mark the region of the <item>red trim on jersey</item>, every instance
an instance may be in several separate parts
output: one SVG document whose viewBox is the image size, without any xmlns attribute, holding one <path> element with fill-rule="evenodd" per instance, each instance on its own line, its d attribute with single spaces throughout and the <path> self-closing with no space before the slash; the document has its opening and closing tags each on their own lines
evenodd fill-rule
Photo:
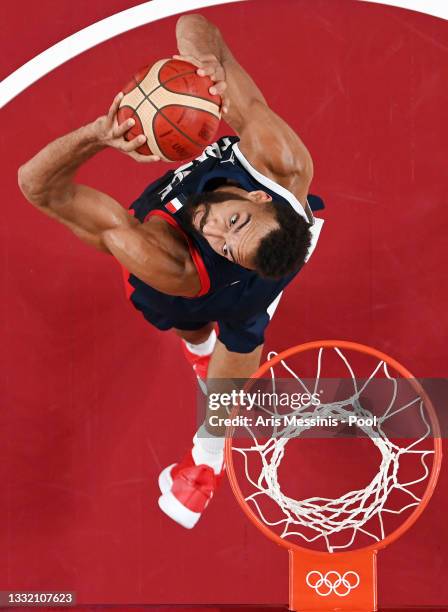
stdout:
<svg viewBox="0 0 448 612">
<path fill-rule="evenodd" d="M 195 297 L 199 297 L 207 294 L 210 289 L 210 279 L 208 273 L 201 255 L 185 231 L 181 227 L 177 221 L 168 213 L 162 210 L 157 209 L 149 212 L 143 221 L 145 221 L 154 215 L 159 216 L 169 223 L 172 226 L 177 228 L 187 242 L 190 254 L 192 258 L 198 273 L 201 286 L 199 293 Z"/>
<path fill-rule="evenodd" d="M 119 264 L 121 268 L 124 285 L 124 289 L 126 298 L 130 301 L 131 296 L 135 289 L 129 282 L 129 278 L 130 274 L 128 270 L 121 264 Z"/>
</svg>

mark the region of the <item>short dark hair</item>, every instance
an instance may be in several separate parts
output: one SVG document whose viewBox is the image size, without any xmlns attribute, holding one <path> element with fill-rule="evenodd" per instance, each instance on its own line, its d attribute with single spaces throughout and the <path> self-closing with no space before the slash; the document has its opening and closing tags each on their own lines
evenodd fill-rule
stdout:
<svg viewBox="0 0 448 612">
<path fill-rule="evenodd" d="M 266 204 L 274 209 L 275 218 L 280 227 L 271 231 L 261 241 L 256 252 L 254 261 L 255 269 L 261 277 L 277 280 L 292 273 L 297 272 L 304 264 L 311 241 L 310 224 L 290 206 L 275 200 Z"/>
</svg>

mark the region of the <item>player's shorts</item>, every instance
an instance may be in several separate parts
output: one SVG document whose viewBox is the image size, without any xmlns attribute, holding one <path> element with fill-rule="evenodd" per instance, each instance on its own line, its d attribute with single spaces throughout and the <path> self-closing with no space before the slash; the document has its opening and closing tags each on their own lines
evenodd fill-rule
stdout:
<svg viewBox="0 0 448 612">
<path fill-rule="evenodd" d="M 135 308 L 140 311 L 146 320 L 159 330 L 164 331 L 174 328 L 189 331 L 200 329 L 211 322 L 218 324 L 218 338 L 226 347 L 230 351 L 240 353 L 250 353 L 257 347 L 263 344 L 265 331 L 281 299 L 282 291 L 273 296 L 267 296 L 267 301 L 261 300 L 258 308 L 248 316 L 239 317 L 238 308 L 222 311 L 219 307 L 211 308 L 209 302 L 205 301 L 192 311 L 190 307 L 182 309 L 183 304 L 190 306 L 193 301 L 183 298 L 172 298 L 164 300 L 164 308 L 160 308 L 156 300 L 152 300 L 129 284 L 127 271 L 123 269 L 123 274 L 126 294 Z"/>
</svg>

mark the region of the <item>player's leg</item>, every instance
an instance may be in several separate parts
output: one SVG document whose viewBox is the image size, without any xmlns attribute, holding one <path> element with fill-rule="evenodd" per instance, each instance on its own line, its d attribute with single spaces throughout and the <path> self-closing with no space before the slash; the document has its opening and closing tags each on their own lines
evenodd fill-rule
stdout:
<svg viewBox="0 0 448 612">
<path fill-rule="evenodd" d="M 178 463 L 167 467 L 159 476 L 159 484 L 162 494 L 159 500 L 159 506 L 168 516 L 186 528 L 194 527 L 216 491 L 224 466 L 224 456 L 225 428 L 210 428 L 208 418 L 211 414 L 226 417 L 225 408 L 217 412 L 209 409 L 207 396 L 206 405 L 206 419 L 194 436 L 192 450 Z M 269 320 L 269 316 L 259 315 L 250 321 L 233 325 L 220 322 L 220 335 L 222 342 L 218 339 L 210 361 L 206 392 L 211 393 L 231 392 L 235 388 L 236 380 L 249 378 L 258 367 L 262 351 L 263 332 Z"/>
<path fill-rule="evenodd" d="M 263 345 L 259 345 L 252 351 L 248 353 L 239 353 L 231 351 L 218 339 L 209 366 L 207 384 L 208 394 L 230 393 L 235 389 L 239 390 L 244 383 L 259 367 Z M 195 435 L 192 455 L 196 464 L 205 464 L 213 468 L 216 474 L 221 473 L 224 463 L 224 447 L 226 426 L 216 426 L 216 417 L 224 419 L 229 415 L 225 407 L 211 409 L 207 402 L 206 414 L 204 422 Z M 214 417 L 211 422 L 209 417 Z"/>
<path fill-rule="evenodd" d="M 204 393 L 206 393 L 206 382 L 209 364 L 215 345 L 216 339 L 215 324 L 210 322 L 197 329 L 187 329 L 173 328 L 174 332 L 183 340 L 182 345 L 185 356 L 197 377 L 200 386 Z"/>
<path fill-rule="evenodd" d="M 224 467 L 224 456 L 225 428 L 210 427 L 209 416 L 219 414 L 227 417 L 227 412 L 223 408 L 219 411 L 211 411 L 207 404 L 207 414 L 204 422 L 194 436 L 193 448 L 182 461 L 167 468 L 160 474 L 159 483 L 162 494 L 158 501 L 161 509 L 174 520 L 185 527 L 190 528 L 195 525 L 215 493 L 219 479 Z M 258 369 L 264 341 L 264 332 L 281 298 L 281 292 L 263 311 L 244 321 L 219 321 L 219 337 L 210 361 L 207 382 L 207 392 L 228 392 L 233 390 L 238 383 L 240 385 Z"/>
<path fill-rule="evenodd" d="M 159 500 L 159 506 L 168 516 L 186 528 L 194 527 L 216 491 L 224 466 L 224 456 L 225 428 L 211 428 L 208 423 L 208 415 L 220 413 L 207 408 L 206 419 L 194 437 L 192 450 L 179 463 L 168 466 L 160 475 L 159 484 L 162 494 Z M 242 354 L 230 351 L 218 340 L 210 362 L 207 384 L 209 392 L 230 392 L 234 387 L 234 379 L 248 378 L 259 365 L 262 350 L 262 346 L 258 346 L 251 352 Z M 225 409 L 221 409 L 221 415 L 226 416 Z"/>
</svg>

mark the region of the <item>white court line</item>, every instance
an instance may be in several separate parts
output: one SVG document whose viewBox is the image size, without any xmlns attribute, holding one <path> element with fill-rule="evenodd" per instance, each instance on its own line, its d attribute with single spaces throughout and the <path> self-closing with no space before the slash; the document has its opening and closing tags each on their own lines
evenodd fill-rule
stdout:
<svg viewBox="0 0 448 612">
<path fill-rule="evenodd" d="M 0 109 L 31 85 L 44 76 L 69 60 L 89 49 L 103 42 L 132 29 L 177 14 L 210 6 L 243 1 L 238 0 L 151 0 L 103 19 L 71 35 L 47 49 L 23 65 L 0 83 Z"/>
<path fill-rule="evenodd" d="M 209 6 L 220 5 L 245 0 L 181 0 L 151 0 L 132 8 L 120 12 L 95 23 L 81 30 L 52 46 L 29 61 L 3 80 L 0 84 L 0 109 L 42 77 L 79 54 L 101 43 L 127 31 L 172 15 Z M 360 0 L 389 5 L 430 14 L 448 20 L 448 0 L 377 0 Z"/>
<path fill-rule="evenodd" d="M 361 0 L 361 1 L 374 3 L 393 6 L 428 14 L 443 19 L 448 19 L 448 4 L 447 0 Z"/>
</svg>

